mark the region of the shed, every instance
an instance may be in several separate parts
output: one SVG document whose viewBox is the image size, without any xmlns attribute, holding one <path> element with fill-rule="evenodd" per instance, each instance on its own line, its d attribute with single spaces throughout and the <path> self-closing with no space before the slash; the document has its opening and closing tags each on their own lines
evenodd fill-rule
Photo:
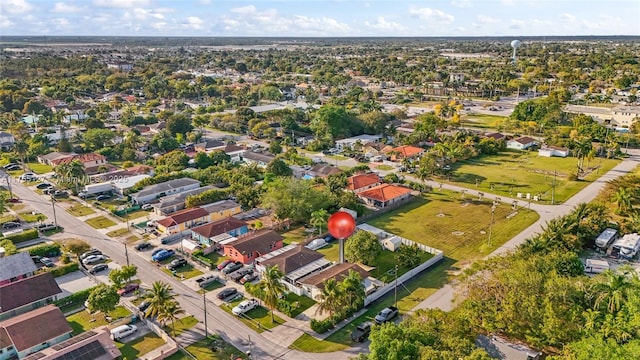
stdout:
<svg viewBox="0 0 640 360">
<path fill-rule="evenodd" d="M 392 236 L 394 237 L 390 237 L 383 240 L 382 244 L 385 249 L 395 252 L 402 244 L 402 242 L 401 238 L 397 236 Z"/>
</svg>

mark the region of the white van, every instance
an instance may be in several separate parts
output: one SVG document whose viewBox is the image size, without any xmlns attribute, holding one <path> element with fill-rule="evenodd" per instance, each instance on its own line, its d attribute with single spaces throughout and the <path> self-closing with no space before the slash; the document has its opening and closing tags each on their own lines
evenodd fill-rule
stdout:
<svg viewBox="0 0 640 360">
<path fill-rule="evenodd" d="M 111 334 L 111 338 L 116 341 L 126 337 L 136 332 L 138 328 L 134 325 L 123 325 L 115 328 L 110 331 Z"/>
<path fill-rule="evenodd" d="M 590 259 L 586 259 L 585 266 L 585 272 L 588 273 L 601 273 L 607 270 L 610 270 L 610 264 L 605 260 Z"/>
</svg>

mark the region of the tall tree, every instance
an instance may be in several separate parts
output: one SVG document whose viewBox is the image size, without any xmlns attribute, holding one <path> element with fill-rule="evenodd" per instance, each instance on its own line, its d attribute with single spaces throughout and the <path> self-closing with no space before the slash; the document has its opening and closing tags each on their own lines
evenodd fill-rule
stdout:
<svg viewBox="0 0 640 360">
<path fill-rule="evenodd" d="M 311 213 L 311 217 L 310 224 L 315 227 L 317 227 L 319 231 L 319 235 L 322 234 L 322 226 L 326 224 L 327 224 L 328 218 L 329 218 L 329 214 L 327 210 L 323 209 L 319 209 Z"/>
<path fill-rule="evenodd" d="M 269 308 L 271 313 L 271 319 L 272 323 L 275 321 L 273 311 L 277 307 L 280 296 L 285 292 L 285 287 L 282 281 L 284 275 L 275 265 L 267 267 L 262 275 L 260 283 L 260 287 L 262 290 L 264 295 L 263 299 L 265 303 Z"/>
<path fill-rule="evenodd" d="M 106 315 L 109 312 L 114 310 L 120 299 L 120 298 L 115 287 L 109 286 L 105 284 L 100 284 L 93 289 L 89 295 L 87 301 L 90 312 L 100 311 Z"/>
<path fill-rule="evenodd" d="M 374 266 L 377 257 L 383 250 L 382 246 L 375 235 L 373 233 L 366 231 L 358 231 L 346 240 L 345 249 L 345 258 L 351 263 L 360 262 L 366 265 Z"/>
<path fill-rule="evenodd" d="M 86 242 L 82 240 L 78 239 L 68 239 L 63 242 L 63 245 L 65 249 L 75 255 L 79 262 L 80 258 L 80 255 L 83 253 L 87 251 L 91 248 L 89 244 Z"/>
<path fill-rule="evenodd" d="M 321 314 L 327 312 L 328 312 L 330 317 L 337 313 L 343 305 L 342 300 L 344 298 L 342 295 L 342 290 L 339 283 L 337 282 L 335 278 L 330 278 L 323 283 L 323 287 L 321 292 L 316 300 L 318 301 L 318 306 L 316 311 Z"/>
<path fill-rule="evenodd" d="M 159 316 L 159 314 L 162 314 L 168 303 L 174 300 L 175 296 L 172 292 L 172 289 L 170 285 L 164 282 L 160 281 L 155 281 L 152 285 L 151 289 L 142 296 L 150 304 L 148 309 L 145 314 L 151 317 Z"/>
</svg>

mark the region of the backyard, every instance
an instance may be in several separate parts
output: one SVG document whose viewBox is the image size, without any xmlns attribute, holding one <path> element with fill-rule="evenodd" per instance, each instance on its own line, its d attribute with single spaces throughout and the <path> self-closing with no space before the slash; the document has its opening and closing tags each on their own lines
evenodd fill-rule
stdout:
<svg viewBox="0 0 640 360">
<path fill-rule="evenodd" d="M 144 336 L 133 340 L 126 343 L 122 343 L 118 342 L 117 345 L 122 354 L 122 360 L 130 360 L 139 359 L 141 355 L 148 353 L 164 345 L 165 341 L 153 333 L 149 333 Z"/>
<path fill-rule="evenodd" d="M 461 124 L 464 124 L 464 126 L 487 129 L 495 129 L 503 122 L 508 119 L 506 117 L 494 115 L 483 114 L 475 113 L 470 114 L 462 117 L 461 120 Z"/>
<path fill-rule="evenodd" d="M 66 317 L 73 331 L 74 335 L 102 326 L 109 324 L 111 322 L 106 320 L 104 315 L 100 313 L 91 315 L 87 310 L 83 310 Z M 112 321 L 131 315 L 131 313 L 123 306 L 117 306 L 115 310 L 109 312 L 109 316 L 113 319 Z"/>
<path fill-rule="evenodd" d="M 449 182 L 477 190 L 514 197 L 519 193 L 526 195 L 539 196 L 541 201 L 545 203 L 551 203 L 553 185 L 555 180 L 555 204 L 562 203 L 618 164 L 619 160 L 598 158 L 585 163 L 585 167 L 599 167 L 587 175 L 581 180 L 569 180 L 569 176 L 576 171 L 578 159 L 573 157 L 564 158 L 554 157 L 549 158 L 538 156 L 537 152 L 525 152 L 507 151 L 497 155 L 485 156 L 458 162 L 452 165 L 452 175 Z"/>
</svg>

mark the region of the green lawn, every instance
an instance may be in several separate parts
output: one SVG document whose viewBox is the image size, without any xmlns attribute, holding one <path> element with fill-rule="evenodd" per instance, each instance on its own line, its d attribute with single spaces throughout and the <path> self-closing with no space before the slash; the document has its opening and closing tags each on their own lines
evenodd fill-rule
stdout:
<svg viewBox="0 0 640 360">
<path fill-rule="evenodd" d="M 328 159 L 334 160 L 341 161 L 349 159 L 348 157 L 340 155 L 325 155 L 325 158 Z M 327 161 L 328 163 L 332 163 L 328 160 Z"/>
<path fill-rule="evenodd" d="M 194 326 L 199 322 L 193 315 L 182 318 L 180 321 L 175 321 L 175 334 L 173 331 L 170 322 L 164 327 L 165 332 L 175 337 L 188 330 Z"/>
<path fill-rule="evenodd" d="M 305 296 L 299 296 L 293 293 L 287 293 L 285 300 L 294 306 L 294 310 L 292 312 L 291 317 L 294 318 L 311 307 L 317 303 L 310 298 Z"/>
<path fill-rule="evenodd" d="M 242 322 L 250 328 L 259 333 L 285 323 L 285 321 L 276 315 L 274 315 L 274 322 L 271 321 L 271 314 L 269 310 L 262 306 L 260 306 L 248 312 L 241 317 L 238 317 Z M 223 310 L 231 314 L 234 307 L 246 299 L 242 298 L 229 303 L 221 304 L 220 306 Z"/>
<path fill-rule="evenodd" d="M 37 174 L 43 174 L 48 173 L 53 171 L 53 167 L 49 165 L 39 163 L 35 163 L 31 162 L 32 163 L 27 163 L 27 167 L 33 172 Z"/>
<path fill-rule="evenodd" d="M 199 270 L 197 269 L 190 263 L 185 266 L 182 267 L 175 270 L 175 276 L 180 277 L 184 277 L 184 279 L 188 279 L 197 276 L 204 274 Z M 172 271 L 163 266 L 161 270 L 170 275 L 174 275 Z"/>
<path fill-rule="evenodd" d="M 102 215 L 97 217 L 91 218 L 85 221 L 87 224 L 97 229 L 101 229 L 116 225 L 116 223 Z"/>
<path fill-rule="evenodd" d="M 94 210 L 86 206 L 82 205 L 75 205 L 65 210 L 75 217 L 87 216 L 86 215 L 94 214 L 95 212 Z"/>
<path fill-rule="evenodd" d="M 126 228 L 120 228 L 122 229 L 118 229 L 108 232 L 106 235 L 110 237 L 119 237 L 129 233 L 129 230 Z"/>
<path fill-rule="evenodd" d="M 2 224 L 8 222 L 13 222 L 18 221 L 18 218 L 14 215 L 10 214 L 8 215 L 0 216 L 0 224 Z"/>
<path fill-rule="evenodd" d="M 394 169 L 394 167 L 389 165 L 383 164 L 381 165 L 374 166 L 376 167 L 374 168 L 385 171 L 392 170 Z"/>
<path fill-rule="evenodd" d="M 35 214 L 35 215 L 31 212 L 28 212 L 24 213 L 19 213 L 19 217 L 24 221 L 29 222 L 27 223 L 32 223 L 40 221 L 43 221 L 47 219 L 47 216 L 43 214 L 39 213 Z"/>
<path fill-rule="evenodd" d="M 285 232 L 280 232 L 280 235 L 284 238 L 283 243 L 284 241 L 285 246 L 294 243 L 300 243 L 304 242 L 307 237 L 312 234 L 305 232 L 305 226 L 298 226 L 289 230 Z"/>
<path fill-rule="evenodd" d="M 493 129 L 497 128 L 500 123 L 505 121 L 507 118 L 502 116 L 483 114 L 471 114 L 462 117 L 461 122 L 463 126 L 488 129 Z"/>
<path fill-rule="evenodd" d="M 149 211 L 137 210 L 138 211 L 128 212 L 127 215 L 129 221 L 144 217 L 149 216 L 150 212 Z M 126 218 L 122 217 L 125 221 L 126 221 Z"/>
<path fill-rule="evenodd" d="M 167 360 L 184 360 L 201 359 L 220 360 L 239 359 L 237 358 L 247 359 L 246 355 L 233 346 L 225 342 L 218 337 L 210 336 L 209 338 L 201 340 L 188 346 L 186 349 L 192 356 L 189 356 L 180 351 L 167 358 Z M 215 346 L 216 350 L 214 352 L 211 348 Z"/>
<path fill-rule="evenodd" d="M 576 171 L 577 158 L 539 157 L 536 152 L 524 152 L 509 151 L 496 155 L 484 156 L 459 162 L 452 165 L 452 175 L 450 181 L 455 184 L 474 189 L 514 197 L 519 193 L 525 194 L 529 192 L 532 196 L 540 196 L 541 202 L 551 203 L 552 187 L 554 180 L 554 171 L 556 172 L 555 181 L 555 204 L 562 203 L 618 164 L 620 160 L 610 159 L 595 159 L 585 166 L 590 167 L 599 167 L 580 181 L 569 181 L 568 176 Z M 527 200 L 523 198 L 523 203 Z"/>
<path fill-rule="evenodd" d="M 89 312 L 85 310 L 74 314 L 67 317 L 67 320 L 73 330 L 74 335 L 102 326 L 110 324 L 105 318 L 103 314 L 97 313 L 92 316 Z M 109 316 L 113 319 L 112 321 L 131 315 L 131 313 L 123 306 L 117 306 L 116 309 L 109 313 Z"/>
<path fill-rule="evenodd" d="M 141 356 L 154 350 L 164 345 L 165 341 L 153 333 L 149 333 L 142 337 L 138 338 L 125 344 L 117 342 L 117 346 L 121 352 L 123 360 L 133 360 L 137 359 Z"/>
</svg>

